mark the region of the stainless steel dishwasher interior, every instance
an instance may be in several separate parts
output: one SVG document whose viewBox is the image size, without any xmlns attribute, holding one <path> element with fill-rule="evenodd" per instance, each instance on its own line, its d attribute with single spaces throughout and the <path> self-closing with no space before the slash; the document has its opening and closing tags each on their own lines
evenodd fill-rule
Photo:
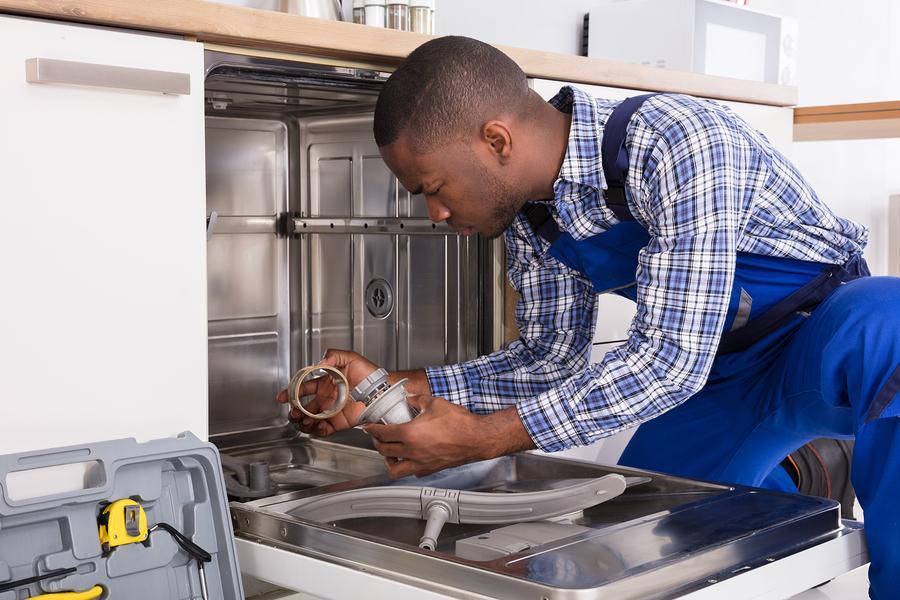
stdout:
<svg viewBox="0 0 900 600">
<path fill-rule="evenodd" d="M 380 158 L 372 133 L 372 111 L 386 73 L 251 57 L 207 51 L 206 118 L 207 214 L 216 213 L 208 245 L 209 407 L 211 439 L 220 446 L 259 444 L 244 460 L 265 460 L 276 485 L 273 490 L 298 489 L 341 478 L 337 471 L 283 458 L 308 447 L 287 420 L 287 408 L 273 401 L 295 370 L 317 362 L 329 347 L 354 349 L 390 371 L 463 361 L 496 348 L 502 336 L 500 329 L 502 250 L 499 242 L 461 236 L 429 220 L 424 200 L 405 191 Z"/>
</svg>

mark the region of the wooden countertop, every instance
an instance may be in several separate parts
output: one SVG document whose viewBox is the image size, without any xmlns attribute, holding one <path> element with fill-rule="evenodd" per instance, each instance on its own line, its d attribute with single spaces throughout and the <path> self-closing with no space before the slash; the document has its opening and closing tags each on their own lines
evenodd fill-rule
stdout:
<svg viewBox="0 0 900 600">
<path fill-rule="evenodd" d="M 416 47 L 431 38 L 424 35 L 214 3 L 201 0 L 0 0 L 0 12 L 182 35 L 204 42 L 341 59 L 389 68 L 397 64 Z M 793 106 L 797 100 L 797 88 L 627 64 L 615 61 L 501 46 L 531 77 L 646 90 L 683 93 L 721 99 L 779 106 Z"/>
<path fill-rule="evenodd" d="M 864 103 L 805 107 L 794 109 L 794 141 L 805 141 L 887 138 L 900 138 L 900 101 Z"/>
</svg>

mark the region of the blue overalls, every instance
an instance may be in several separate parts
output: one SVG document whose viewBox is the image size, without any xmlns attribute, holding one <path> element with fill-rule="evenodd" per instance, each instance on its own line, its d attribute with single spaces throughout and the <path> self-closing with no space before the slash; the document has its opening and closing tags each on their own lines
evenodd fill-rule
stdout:
<svg viewBox="0 0 900 600">
<path fill-rule="evenodd" d="M 783 458 L 809 441 L 821 437 L 856 438 L 851 478 L 864 512 L 871 563 L 869 574 L 872 599 L 900 599 L 900 585 L 890 579 L 900 574 L 900 400 L 900 278 L 870 277 L 861 255 L 842 266 L 738 253 L 732 294 L 721 343 L 705 387 L 681 405 L 641 425 L 623 453 L 621 464 L 684 476 L 729 483 L 780 488 L 775 478 L 766 480 Z M 551 243 L 549 254 L 586 276 L 597 293 L 612 292 L 635 300 L 638 253 L 649 241 L 649 233 L 629 214 L 623 186 L 628 165 L 624 134 L 631 116 L 651 94 L 627 99 L 614 110 L 604 129 L 601 152 L 607 184 L 606 203 L 621 221 L 603 233 L 579 242 L 560 230 L 544 203 L 530 203 L 522 210 L 537 234 Z"/>
</svg>

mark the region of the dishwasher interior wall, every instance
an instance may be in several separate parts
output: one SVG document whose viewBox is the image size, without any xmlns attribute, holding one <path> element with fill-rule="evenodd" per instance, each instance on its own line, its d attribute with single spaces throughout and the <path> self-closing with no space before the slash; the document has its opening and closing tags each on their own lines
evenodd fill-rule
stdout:
<svg viewBox="0 0 900 600">
<path fill-rule="evenodd" d="M 498 242 L 458 235 L 428 220 L 424 198 L 407 193 L 381 160 L 372 133 L 372 112 L 383 77 L 355 70 L 293 64 L 210 52 L 207 56 L 207 213 L 217 213 L 208 247 L 210 435 L 284 427 L 287 411 L 273 400 L 295 369 L 317 362 L 328 348 L 351 348 L 387 369 L 406 369 L 462 361 L 493 349 L 502 337 L 499 296 L 502 247 Z"/>
</svg>

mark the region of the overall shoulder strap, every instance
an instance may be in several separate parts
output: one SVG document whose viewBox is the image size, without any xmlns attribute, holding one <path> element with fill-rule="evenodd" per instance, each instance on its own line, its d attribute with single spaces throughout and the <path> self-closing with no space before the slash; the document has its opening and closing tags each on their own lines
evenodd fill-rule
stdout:
<svg viewBox="0 0 900 600">
<path fill-rule="evenodd" d="M 607 188 L 605 196 L 607 205 L 620 221 L 628 221 L 635 219 L 628 208 L 624 190 L 625 181 L 629 164 L 629 158 L 625 148 L 626 131 L 628 123 L 633 115 L 647 99 L 658 94 L 646 94 L 628 98 L 622 101 L 612 112 L 605 125 L 601 145 L 602 164 L 607 184 Z"/>
<path fill-rule="evenodd" d="M 626 130 L 631 117 L 647 99 L 658 94 L 647 94 L 629 98 L 623 101 L 613 110 L 604 128 L 601 146 L 602 164 L 608 188 L 605 195 L 607 205 L 621 222 L 635 220 L 628 208 L 624 192 L 624 184 L 628 168 L 629 159 L 625 147 Z M 542 202 L 529 202 L 521 211 L 529 222 L 535 233 L 552 244 L 560 235 L 560 231 L 546 204 Z"/>
<path fill-rule="evenodd" d="M 521 211 L 528 221 L 535 233 L 551 244 L 560 236 L 560 231 L 556 222 L 553 218 L 547 205 L 543 202 L 528 202 Z"/>
</svg>

